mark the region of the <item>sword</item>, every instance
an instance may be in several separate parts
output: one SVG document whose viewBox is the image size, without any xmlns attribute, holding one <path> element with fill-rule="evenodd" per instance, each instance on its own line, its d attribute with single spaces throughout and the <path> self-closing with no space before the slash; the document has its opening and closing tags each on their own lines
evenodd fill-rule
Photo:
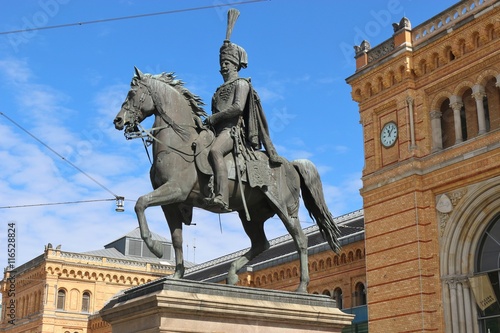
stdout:
<svg viewBox="0 0 500 333">
<path fill-rule="evenodd" d="M 231 136 L 233 137 L 234 143 L 233 147 L 234 149 L 234 158 L 236 167 L 236 171 L 242 199 L 245 212 L 247 221 L 251 221 L 245 197 L 244 191 L 242 185 L 241 175 L 238 162 L 237 157 L 239 154 L 238 136 L 237 132 L 237 128 L 236 126 L 231 129 Z"/>
</svg>

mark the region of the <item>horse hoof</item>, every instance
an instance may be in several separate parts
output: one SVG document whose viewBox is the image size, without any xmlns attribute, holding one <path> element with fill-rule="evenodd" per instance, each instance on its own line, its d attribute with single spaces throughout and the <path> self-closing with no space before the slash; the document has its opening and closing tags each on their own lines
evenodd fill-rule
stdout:
<svg viewBox="0 0 500 333">
<path fill-rule="evenodd" d="M 296 290 L 297 293 L 308 293 L 307 290 L 307 285 L 304 285 L 300 284 L 298 288 Z"/>
</svg>

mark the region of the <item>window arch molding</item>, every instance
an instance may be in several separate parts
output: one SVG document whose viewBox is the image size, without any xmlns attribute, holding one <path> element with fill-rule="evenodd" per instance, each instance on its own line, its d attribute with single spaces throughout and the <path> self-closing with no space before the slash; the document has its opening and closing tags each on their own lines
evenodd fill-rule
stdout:
<svg viewBox="0 0 500 333">
<path fill-rule="evenodd" d="M 82 293 L 82 302 L 81 311 L 86 313 L 90 312 L 91 300 L 91 295 L 90 291 L 86 290 Z"/>
<path fill-rule="evenodd" d="M 59 288 L 57 292 L 56 307 L 57 310 L 65 310 L 66 308 L 66 298 L 68 293 L 66 289 L 62 288 Z"/>
</svg>

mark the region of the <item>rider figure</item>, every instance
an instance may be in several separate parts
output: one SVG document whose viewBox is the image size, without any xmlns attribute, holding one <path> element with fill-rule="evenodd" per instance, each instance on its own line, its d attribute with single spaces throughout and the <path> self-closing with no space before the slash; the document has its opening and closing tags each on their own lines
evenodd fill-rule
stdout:
<svg viewBox="0 0 500 333">
<path fill-rule="evenodd" d="M 284 161 L 277 154 L 270 140 L 266 121 L 256 94 L 248 79 L 240 78 L 238 73 L 241 68 L 246 68 L 248 63 L 246 51 L 241 47 L 226 39 L 220 49 L 220 72 L 223 78 L 224 82 L 216 91 L 212 99 L 212 115 L 205 121 L 214 128 L 216 137 L 209 154 L 209 158 L 214 174 L 214 197 L 210 199 L 210 204 L 218 207 L 222 211 L 230 211 L 228 205 L 229 200 L 228 171 L 223 157 L 233 150 L 234 143 L 231 134 L 232 128 L 241 125 L 245 126 L 247 143 L 255 149 L 260 149 L 262 142 L 273 164 L 279 164 Z"/>
</svg>

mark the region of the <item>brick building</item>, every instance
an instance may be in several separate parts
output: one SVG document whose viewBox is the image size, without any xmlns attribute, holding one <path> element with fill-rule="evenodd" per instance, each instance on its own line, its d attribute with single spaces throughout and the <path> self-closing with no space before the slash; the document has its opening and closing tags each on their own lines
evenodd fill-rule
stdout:
<svg viewBox="0 0 500 333">
<path fill-rule="evenodd" d="M 368 295 L 369 331 L 377 332 L 500 332 L 500 309 L 496 300 L 499 296 L 500 205 L 500 0 L 463 0 L 413 29 L 407 18 L 394 25 L 394 34 L 387 40 L 374 48 L 366 41 L 356 48 L 356 72 L 346 80 L 352 86 L 352 97 L 358 104 L 363 133 L 365 161 L 362 192 L 365 223 L 366 269 Z M 486 293 L 479 296 L 480 288 Z"/>
<path fill-rule="evenodd" d="M 13 273 L 6 271 L 1 282 L 2 302 L 2 320 L 0 324 L 0 331 L 12 333 L 90 333 L 111 332 L 111 327 L 97 316 L 92 323 L 92 328 L 88 329 L 89 315 L 100 310 L 109 299 L 121 290 L 147 282 L 174 272 L 174 267 L 172 259 L 173 254 L 171 242 L 155 233 L 153 237 L 164 244 L 165 254 L 162 259 L 156 258 L 147 248 L 141 239 L 138 228 L 131 232 L 106 245 L 104 249 L 82 253 L 64 252 L 60 246 L 54 247 L 49 244 L 41 255 L 18 267 Z M 9 323 L 11 319 L 9 306 L 11 298 L 15 300 L 15 324 Z M 9 297 L 10 277 L 15 277 L 15 297 Z"/>
<path fill-rule="evenodd" d="M 357 314 L 354 324 L 347 332 L 469 332 L 500 332 L 500 185 L 500 0 L 463 0 L 414 28 L 406 17 L 394 26 L 394 34 L 383 43 L 372 48 L 367 40 L 356 48 L 356 71 L 346 81 L 352 86 L 352 97 L 358 104 L 363 133 L 365 164 L 363 171 L 363 209 L 337 218 L 342 232 L 342 251 L 338 256 L 329 249 L 315 226 L 305 229 L 309 242 L 310 293 L 330 295 L 344 311 Z M 20 325 L 16 328 L 7 327 L 4 316 L 0 331 L 13 332 L 109 332 L 109 328 L 95 315 L 86 328 L 89 313 L 98 310 L 111 295 L 127 287 L 166 274 L 143 262 L 129 259 L 109 260 L 97 253 L 69 254 L 58 249 L 47 248 L 43 255 L 18 268 L 19 293 L 18 316 Z M 241 270 L 239 285 L 292 291 L 298 285 L 298 262 L 291 239 L 284 236 L 271 241 L 271 248 Z M 188 279 L 222 283 L 231 262 L 246 249 L 188 269 Z M 59 293 L 64 292 L 66 309 L 58 309 Z"/>
</svg>

